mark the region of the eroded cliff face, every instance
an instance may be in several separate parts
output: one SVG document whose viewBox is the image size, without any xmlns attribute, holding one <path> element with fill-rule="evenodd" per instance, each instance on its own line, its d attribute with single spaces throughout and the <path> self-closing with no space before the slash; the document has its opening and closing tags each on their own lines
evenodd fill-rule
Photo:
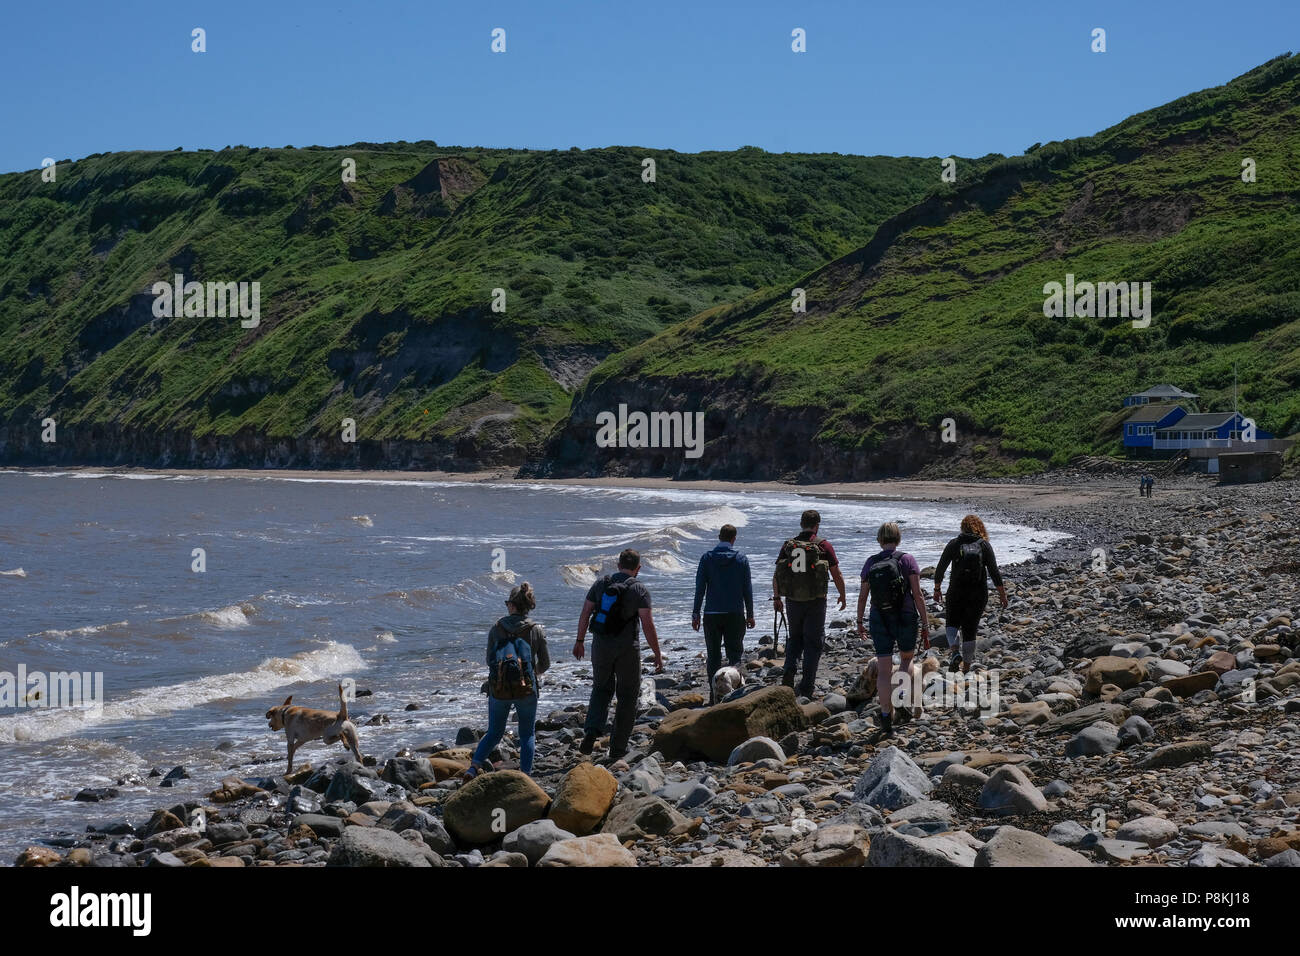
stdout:
<svg viewBox="0 0 1300 956">
<path fill-rule="evenodd" d="M 820 407 L 788 408 L 770 405 L 752 384 L 736 379 L 721 384 L 682 379 L 644 379 L 605 382 L 576 399 L 570 418 L 551 437 L 542 456 L 524 465 L 522 473 L 539 477 L 616 476 L 641 477 L 659 476 L 683 479 L 778 480 L 800 482 L 864 480 L 912 475 L 955 457 L 968 446 L 941 442 L 937 429 L 913 427 L 856 445 L 822 436 L 828 412 Z M 617 415 L 620 403 L 632 411 L 703 413 L 703 444 L 698 457 L 689 457 L 685 448 L 600 447 L 597 442 L 599 416 L 603 411 Z"/>
<path fill-rule="evenodd" d="M 57 427 L 55 443 L 43 443 L 41 421 L 33 418 L 30 425 L 12 422 L 0 428 L 0 465 L 27 467 L 72 466 L 167 468 L 297 468 L 323 470 L 370 469 L 471 471 L 489 467 L 518 466 L 524 462 L 528 450 L 518 443 L 506 419 L 488 415 L 473 435 L 450 440 L 365 440 L 347 443 L 338 438 L 300 438 L 270 437 L 248 431 L 232 435 L 193 436 L 183 432 L 143 429 L 113 425 L 72 425 Z"/>
</svg>

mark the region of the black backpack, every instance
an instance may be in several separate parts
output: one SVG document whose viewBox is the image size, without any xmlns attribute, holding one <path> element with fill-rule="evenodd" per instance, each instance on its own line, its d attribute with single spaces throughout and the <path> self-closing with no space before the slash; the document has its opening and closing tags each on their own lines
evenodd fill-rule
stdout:
<svg viewBox="0 0 1300 956">
<path fill-rule="evenodd" d="M 603 579 L 603 587 L 597 596 L 596 607 L 588 624 L 592 633 L 598 636 L 618 637 L 637 612 L 631 608 L 632 602 L 630 591 L 631 577 L 617 582 L 610 576 Z"/>
<path fill-rule="evenodd" d="M 982 539 L 971 542 L 964 542 L 960 545 L 958 554 L 953 566 L 953 582 L 968 586 L 984 585 L 985 579 L 983 544 Z"/>
<path fill-rule="evenodd" d="M 900 613 L 904 606 L 904 599 L 909 589 L 907 577 L 900 563 L 900 553 L 896 550 L 873 562 L 867 576 L 869 591 L 873 606 L 883 612 Z"/>
</svg>

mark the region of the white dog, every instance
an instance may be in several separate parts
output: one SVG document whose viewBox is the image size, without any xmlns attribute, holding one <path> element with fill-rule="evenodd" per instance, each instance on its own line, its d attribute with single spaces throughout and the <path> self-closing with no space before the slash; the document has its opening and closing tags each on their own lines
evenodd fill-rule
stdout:
<svg viewBox="0 0 1300 956">
<path fill-rule="evenodd" d="M 655 681 L 653 677 L 643 677 L 640 682 L 639 693 L 637 703 L 637 710 L 642 711 L 646 710 L 656 705 L 657 701 L 656 690 L 657 690 Z"/>
<path fill-rule="evenodd" d="M 743 685 L 743 679 L 741 673 L 736 667 L 726 666 L 719 669 L 714 675 L 712 681 L 712 686 L 714 702 L 721 702 L 730 694 Z"/>
</svg>

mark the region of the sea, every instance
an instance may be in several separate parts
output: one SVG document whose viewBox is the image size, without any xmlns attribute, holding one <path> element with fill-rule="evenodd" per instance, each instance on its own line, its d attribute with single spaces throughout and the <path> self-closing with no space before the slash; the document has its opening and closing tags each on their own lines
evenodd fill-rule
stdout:
<svg viewBox="0 0 1300 956">
<path fill-rule="evenodd" d="M 763 491 L 718 491 L 510 482 L 0 470 L 0 684 L 25 672 L 29 682 L 0 707 L 0 864 L 10 864 L 23 847 L 120 819 L 140 823 L 156 808 L 200 798 L 229 776 L 283 772 L 284 734 L 270 731 L 263 713 L 292 693 L 295 704 L 336 709 L 338 681 L 349 680 L 359 695 L 349 706 L 366 754 L 385 755 L 433 740 L 453 741 L 459 727 L 485 727 L 485 641 L 513 585 L 529 580 L 538 594 L 534 618 L 546 627 L 553 664 L 542 689 L 541 714 L 588 698 L 591 668 L 570 653 L 585 590 L 628 547 L 640 550 L 668 669 L 703 668 L 703 641 L 689 626 L 696 564 L 726 522 L 739 528 L 737 546 L 752 559 L 758 624 L 746 640 L 771 633 L 770 574 L 781 542 L 798 531 L 800 512 L 814 506 L 846 570 L 851 614 L 862 562 L 876 550 L 875 531 L 884 520 L 900 521 L 906 550 L 933 565 L 963 513 L 946 504 Z M 988 522 L 1000 564 L 1023 562 L 1068 535 L 1015 524 Z M 32 674 L 88 674 L 83 703 L 68 707 L 48 694 L 30 700 Z M 344 751 L 315 742 L 299 749 L 298 765 L 330 759 Z M 96 804 L 73 800 L 80 789 L 114 787 L 120 795 Z M 190 774 L 166 790 L 148 772 L 179 766 Z M 378 714 L 390 723 L 367 725 Z"/>
</svg>

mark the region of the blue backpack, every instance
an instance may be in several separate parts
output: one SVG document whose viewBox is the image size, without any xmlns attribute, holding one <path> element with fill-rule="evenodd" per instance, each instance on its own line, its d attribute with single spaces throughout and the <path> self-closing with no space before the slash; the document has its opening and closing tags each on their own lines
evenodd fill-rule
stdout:
<svg viewBox="0 0 1300 956">
<path fill-rule="evenodd" d="M 490 668 L 490 685 L 492 696 L 499 700 L 515 700 L 529 697 L 535 693 L 536 687 L 531 645 L 525 636 L 534 625 L 527 621 L 517 632 L 506 630 L 503 621 L 498 621 L 506 636 L 497 640 Z"/>
</svg>

